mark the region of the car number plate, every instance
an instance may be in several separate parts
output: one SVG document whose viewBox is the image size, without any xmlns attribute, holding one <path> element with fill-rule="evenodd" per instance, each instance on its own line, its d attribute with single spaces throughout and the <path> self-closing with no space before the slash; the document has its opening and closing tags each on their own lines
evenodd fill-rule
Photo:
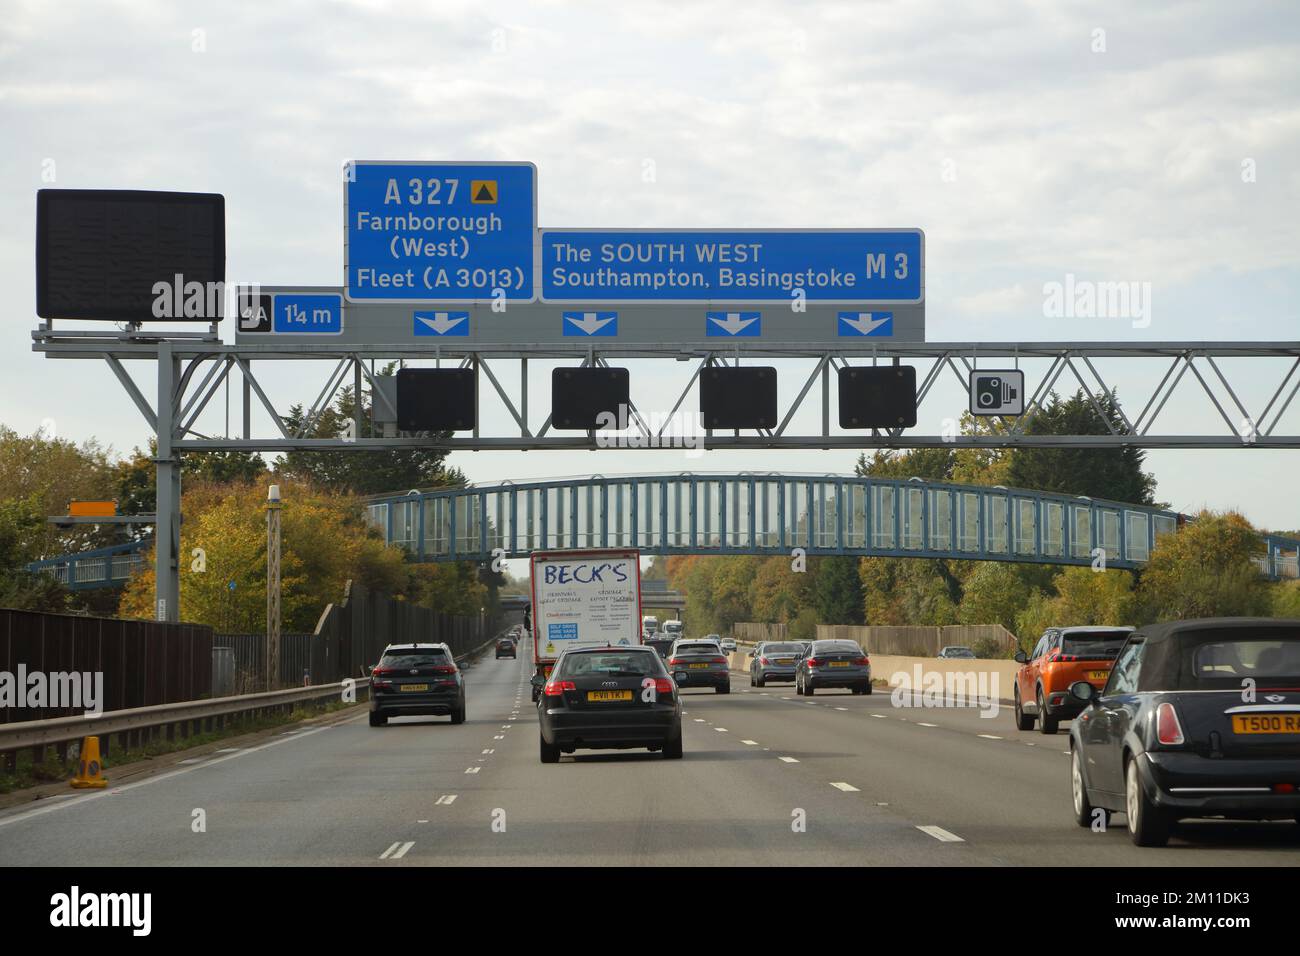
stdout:
<svg viewBox="0 0 1300 956">
<path fill-rule="evenodd" d="M 1102 670 L 1087 671 L 1087 678 L 1090 680 L 1104 681 L 1108 679 L 1109 671 Z"/>
<path fill-rule="evenodd" d="M 603 702 L 628 701 L 632 700 L 632 690 L 618 690 L 614 691 L 589 691 L 586 699 L 590 702 Z"/>
<path fill-rule="evenodd" d="M 787 658 L 785 659 L 776 659 L 775 662 L 776 664 L 785 665 L 789 665 L 793 663 L 793 658 Z"/>
<path fill-rule="evenodd" d="M 404 684 L 399 687 L 402 692 L 421 692 L 428 691 L 430 685 L 422 683 L 420 684 Z"/>
<path fill-rule="evenodd" d="M 1300 714 L 1288 713 L 1290 714 L 1256 714 L 1246 715 L 1240 714 L 1232 715 L 1234 733 L 1243 734 L 1300 734 Z"/>
<path fill-rule="evenodd" d="M 706 663 L 692 663 L 687 666 L 691 669 L 706 669 L 709 665 Z"/>
<path fill-rule="evenodd" d="M 845 661 L 832 661 L 828 663 L 830 667 L 848 667 L 849 663 Z"/>
</svg>

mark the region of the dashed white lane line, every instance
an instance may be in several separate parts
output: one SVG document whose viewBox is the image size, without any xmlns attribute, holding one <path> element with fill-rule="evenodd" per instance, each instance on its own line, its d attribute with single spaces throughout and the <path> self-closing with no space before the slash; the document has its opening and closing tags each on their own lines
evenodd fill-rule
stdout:
<svg viewBox="0 0 1300 956">
<path fill-rule="evenodd" d="M 834 708 L 838 711 L 846 711 L 849 709 L 844 707 L 838 707 L 838 706 Z"/>
<path fill-rule="evenodd" d="M 502 725 L 501 730 L 506 730 L 510 729 L 510 725 L 506 724 L 508 725 Z"/>
<path fill-rule="evenodd" d="M 745 739 L 746 740 L 742 740 L 742 744 L 748 745 L 757 746 L 758 742 L 757 741 Z"/>
<path fill-rule="evenodd" d="M 777 758 L 783 762 L 790 763 L 797 763 L 800 761 L 795 758 L 787 756 L 781 756 Z"/>
<path fill-rule="evenodd" d="M 495 752 L 494 748 L 486 748 L 481 751 L 483 755 L 489 755 Z"/>
<path fill-rule="evenodd" d="M 394 842 L 384 853 L 380 855 L 379 859 L 383 860 L 388 859 L 401 859 L 413 847 L 414 843 L 412 840 L 404 843 Z"/>
<path fill-rule="evenodd" d="M 870 714 L 871 717 L 881 719 L 887 719 L 887 715 L 878 714 Z"/>
<path fill-rule="evenodd" d="M 439 797 L 435 805 L 450 805 L 456 800 L 458 795 L 454 794 L 447 794 Z"/>
<path fill-rule="evenodd" d="M 695 722 L 706 722 L 705 719 L 701 718 L 693 718 L 694 723 Z"/>
<path fill-rule="evenodd" d="M 941 842 L 965 842 L 964 839 L 940 827 L 933 825 L 917 825 L 917 829 Z"/>
<path fill-rule="evenodd" d="M 714 727 L 715 731 L 720 732 L 728 732 L 727 728 L 719 727 Z"/>
<path fill-rule="evenodd" d="M 831 782 L 830 785 L 844 792 L 859 792 L 859 789 L 845 782 Z"/>
<path fill-rule="evenodd" d="M 480 767 L 474 766 L 466 769 L 465 772 L 467 774 L 477 774 L 481 769 Z"/>
<path fill-rule="evenodd" d="M 985 739 L 996 740 L 1000 740 L 1004 738 L 1000 736 L 988 734 L 978 734 L 977 736 Z"/>
<path fill-rule="evenodd" d="M 429 822 L 428 819 L 420 819 L 416 821 L 419 824 L 426 824 Z"/>
<path fill-rule="evenodd" d="M 504 735 L 496 735 L 492 738 L 495 740 L 502 740 L 504 739 Z"/>
<path fill-rule="evenodd" d="M 917 726 L 932 728 L 937 727 L 938 725 L 930 723 L 921 722 L 917 722 Z"/>
</svg>

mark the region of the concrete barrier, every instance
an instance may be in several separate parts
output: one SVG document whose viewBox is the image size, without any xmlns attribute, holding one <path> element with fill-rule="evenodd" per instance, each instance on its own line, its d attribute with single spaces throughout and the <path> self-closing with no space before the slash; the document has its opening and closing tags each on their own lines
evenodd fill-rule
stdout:
<svg viewBox="0 0 1300 956">
<path fill-rule="evenodd" d="M 873 679 L 887 681 L 890 686 L 914 686 L 918 666 L 921 682 L 918 689 L 925 690 L 926 681 L 935 682 L 929 674 L 939 674 L 941 680 L 947 680 L 941 675 L 986 675 L 991 694 L 996 678 L 997 698 L 1004 703 L 1011 703 L 1015 677 L 1020 665 L 1010 660 L 970 659 L 941 659 L 924 657 L 891 655 L 870 655 Z M 750 672 L 749 648 L 729 654 L 729 666 L 733 672 L 746 674 Z M 894 676 L 905 674 L 905 679 L 895 681 Z"/>
</svg>

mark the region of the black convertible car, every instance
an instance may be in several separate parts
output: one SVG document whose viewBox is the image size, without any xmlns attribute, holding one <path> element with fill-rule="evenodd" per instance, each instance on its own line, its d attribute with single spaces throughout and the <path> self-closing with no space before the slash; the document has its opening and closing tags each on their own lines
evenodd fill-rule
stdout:
<svg viewBox="0 0 1300 956">
<path fill-rule="evenodd" d="M 1121 649 L 1102 691 L 1083 681 L 1071 685 L 1070 692 L 1086 704 L 1070 730 L 1073 807 L 1078 825 L 1089 826 L 1097 812 L 1125 812 L 1132 841 L 1141 847 L 1166 844 L 1172 824 L 1183 818 L 1300 819 L 1300 620 L 1230 618 L 1181 621 L 1150 626 L 1134 632 Z"/>
</svg>

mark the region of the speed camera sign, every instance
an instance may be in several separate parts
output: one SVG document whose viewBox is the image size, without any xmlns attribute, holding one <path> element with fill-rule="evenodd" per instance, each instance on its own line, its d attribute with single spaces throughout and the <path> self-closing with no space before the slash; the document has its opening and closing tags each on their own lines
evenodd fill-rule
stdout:
<svg viewBox="0 0 1300 956">
<path fill-rule="evenodd" d="M 1017 416 L 1024 412 L 1024 373 L 1019 370 L 994 370 L 978 369 L 970 371 L 969 384 L 969 410 L 973 416 Z"/>
</svg>

